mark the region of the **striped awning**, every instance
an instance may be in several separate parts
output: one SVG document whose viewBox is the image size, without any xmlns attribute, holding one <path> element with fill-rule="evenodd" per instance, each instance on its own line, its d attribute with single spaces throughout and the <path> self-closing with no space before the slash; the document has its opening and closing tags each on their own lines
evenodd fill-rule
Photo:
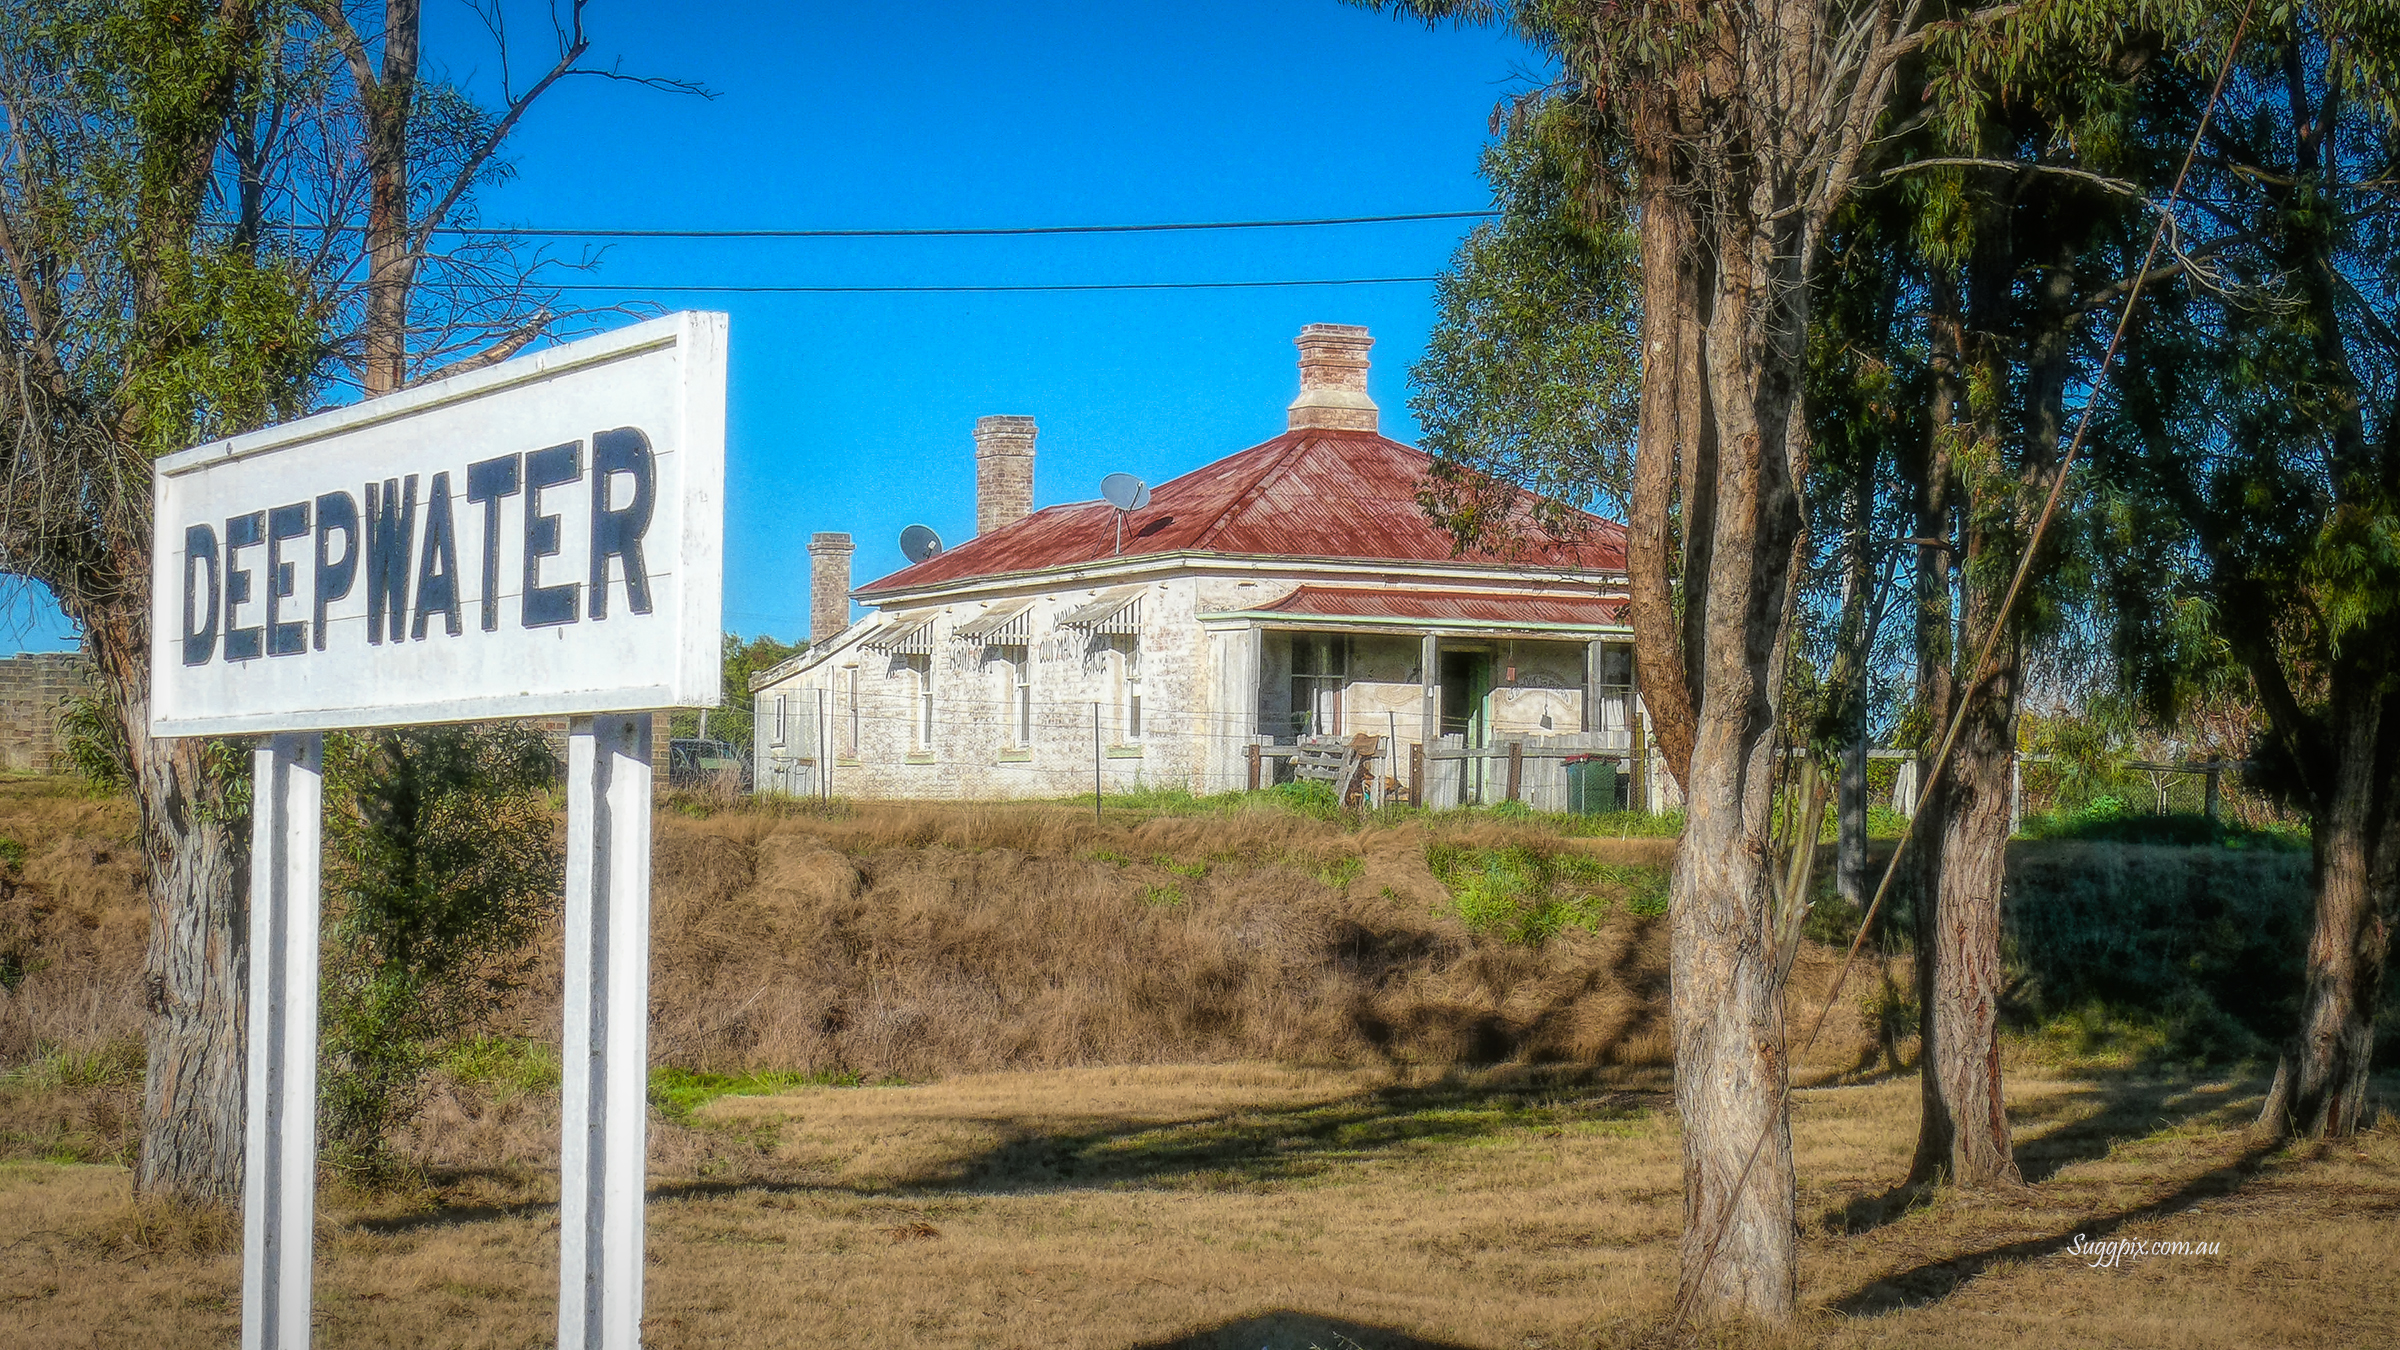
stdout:
<svg viewBox="0 0 2400 1350">
<path fill-rule="evenodd" d="M 907 654 L 929 654 L 934 650 L 933 621 L 937 612 L 932 610 L 920 610 L 891 619 L 861 641 L 860 646 L 869 650 Z"/>
<path fill-rule="evenodd" d="M 1000 606 L 969 622 L 960 625 L 953 633 L 954 640 L 1001 647 L 1029 645 L 1031 599 L 1011 605 Z"/>
<path fill-rule="evenodd" d="M 1058 622 L 1060 627 L 1078 629 L 1102 635 L 1139 634 L 1141 620 L 1140 601 L 1146 587 L 1134 586 L 1104 591 L 1091 601 L 1061 616 Z"/>
</svg>

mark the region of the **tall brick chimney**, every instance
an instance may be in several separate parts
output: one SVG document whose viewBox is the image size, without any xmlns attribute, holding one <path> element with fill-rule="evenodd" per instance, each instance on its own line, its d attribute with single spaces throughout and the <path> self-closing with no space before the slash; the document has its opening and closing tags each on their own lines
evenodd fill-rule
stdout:
<svg viewBox="0 0 2400 1350">
<path fill-rule="evenodd" d="M 1320 429 L 1377 432 L 1378 409 L 1367 393 L 1368 353 L 1374 342 L 1364 326 L 1316 323 L 1305 326 L 1295 341 L 1300 350 L 1301 390 L 1289 407 L 1289 429 Z"/>
<path fill-rule="evenodd" d="M 1033 468 L 1037 428 L 1032 416 L 980 416 L 975 427 L 977 474 L 977 534 L 987 534 L 1030 514 L 1033 508 Z"/>
<path fill-rule="evenodd" d="M 850 626 L 850 608 L 849 595 L 854 547 L 851 535 L 843 532 L 821 532 L 812 534 L 808 548 L 811 558 L 811 645 L 821 647 L 838 636 Z"/>
</svg>

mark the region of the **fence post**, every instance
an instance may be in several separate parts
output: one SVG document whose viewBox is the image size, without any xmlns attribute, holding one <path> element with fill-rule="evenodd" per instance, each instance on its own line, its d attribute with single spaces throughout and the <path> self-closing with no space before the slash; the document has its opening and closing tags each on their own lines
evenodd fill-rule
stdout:
<svg viewBox="0 0 2400 1350">
<path fill-rule="evenodd" d="M 1254 792 L 1259 790 L 1262 776 L 1261 769 L 1262 752 L 1258 744 L 1253 742 L 1247 746 L 1247 790 Z"/>
<path fill-rule="evenodd" d="M 1522 780 L 1523 752 L 1523 741 L 1517 740 L 1509 743 L 1508 768 L 1506 787 L 1506 801 L 1515 802 L 1520 800 Z"/>
<path fill-rule="evenodd" d="M 2022 822 L 2022 753 L 2012 752 L 2011 762 L 2010 809 L 2010 832 L 2012 836 L 2019 832 Z"/>
<path fill-rule="evenodd" d="M 1410 746 L 1408 800 L 1411 808 L 1422 808 L 1424 799 L 1425 744 L 1421 741 Z"/>
<path fill-rule="evenodd" d="M 2205 778 L 2205 814 L 2212 827 L 2219 822 L 2221 808 L 2221 778 L 2223 763 L 2221 759 L 2213 759 L 2209 762 Z"/>
</svg>

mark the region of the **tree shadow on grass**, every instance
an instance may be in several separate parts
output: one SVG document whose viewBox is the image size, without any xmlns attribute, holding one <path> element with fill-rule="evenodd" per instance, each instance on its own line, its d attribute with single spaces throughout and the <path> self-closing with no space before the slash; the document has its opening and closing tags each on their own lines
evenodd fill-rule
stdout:
<svg viewBox="0 0 2400 1350">
<path fill-rule="evenodd" d="M 1455 1343 L 1431 1340 L 1395 1330 L 1292 1310 L 1276 1310 L 1134 1346 L 1132 1350 L 1294 1350 L 1466 1350 Z"/>
<path fill-rule="evenodd" d="M 2254 1112 L 2264 1080 L 2197 1081 L 2143 1076 L 2137 1070 L 2099 1076 L 2076 1090 L 2046 1098 L 2039 1114 L 2025 1113 L 2012 1118 L 2013 1153 L 2025 1183 L 2040 1186 L 2074 1164 L 2101 1159 L 2120 1141 L 2145 1137 L 2166 1129 L 2240 1124 Z M 1895 1222 L 1937 1192 L 1937 1185 L 1904 1181 L 1880 1193 L 1856 1196 L 1822 1216 L 1821 1223 L 1829 1230 L 1855 1236 Z"/>
<path fill-rule="evenodd" d="M 1222 1190 L 1293 1183 L 1426 1147 L 1450 1146 L 1499 1135 L 1629 1123 L 1668 1106 L 1667 1092 L 1611 1086 L 1592 1071 L 1529 1069 L 1500 1074 L 1455 1072 L 1431 1083 L 1389 1086 L 1320 1102 L 1232 1110 L 1163 1122 L 1107 1122 L 1082 1130 L 1044 1130 L 1003 1119 L 980 1122 L 1006 1135 L 998 1144 L 917 1174 L 880 1183 L 784 1182 L 723 1178 L 652 1186 L 653 1201 L 746 1190 L 849 1191 L 862 1194 L 925 1193 L 1012 1193 L 1132 1187 Z"/>
<path fill-rule="evenodd" d="M 1937 1302 L 1997 1263 L 2053 1256 L 2069 1249 L 2079 1238 L 2088 1242 L 2102 1240 L 2125 1226 L 2176 1214 L 2208 1200 L 2231 1194 L 2264 1168 L 2277 1146 L 2262 1143 L 2232 1161 L 2189 1180 L 2164 1197 L 2117 1213 L 2079 1221 L 2070 1230 L 1999 1245 L 1926 1263 L 1879 1278 L 1827 1304 L 1829 1310 L 1853 1317 L 1871 1317 Z"/>
</svg>

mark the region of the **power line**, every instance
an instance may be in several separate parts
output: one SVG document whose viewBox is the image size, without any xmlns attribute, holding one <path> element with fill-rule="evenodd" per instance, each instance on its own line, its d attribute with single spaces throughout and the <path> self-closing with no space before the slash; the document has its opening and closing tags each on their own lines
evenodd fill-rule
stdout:
<svg viewBox="0 0 2400 1350">
<path fill-rule="evenodd" d="M 845 285 L 717 284 L 672 285 L 652 284 L 571 284 L 548 288 L 566 292 L 713 294 L 951 294 L 1106 292 L 1326 287 L 1432 283 L 1437 277 L 1423 276 L 1179 282 L 964 285 Z"/>
<path fill-rule="evenodd" d="M 1005 237 L 1215 231 L 1323 227 L 1491 218 L 1499 212 L 1482 210 L 1285 219 L 1028 226 L 785 229 L 679 229 L 474 226 L 437 226 L 431 233 L 452 236 L 571 239 L 768 240 L 788 239 Z M 355 223 L 275 223 L 271 228 L 302 232 L 361 233 L 366 227 Z M 230 228 L 230 222 L 215 222 L 219 227 Z"/>
</svg>

